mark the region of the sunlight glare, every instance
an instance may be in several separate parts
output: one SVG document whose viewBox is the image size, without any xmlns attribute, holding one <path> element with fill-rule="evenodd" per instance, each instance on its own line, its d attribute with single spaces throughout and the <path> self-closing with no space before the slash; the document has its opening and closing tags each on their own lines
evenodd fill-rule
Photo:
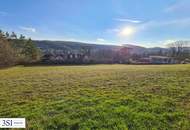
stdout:
<svg viewBox="0 0 190 130">
<path fill-rule="evenodd" d="M 125 27 L 122 29 L 121 30 L 119 34 L 120 36 L 125 37 L 132 36 L 135 32 L 136 31 L 134 27 L 128 26 L 126 27 Z"/>
</svg>

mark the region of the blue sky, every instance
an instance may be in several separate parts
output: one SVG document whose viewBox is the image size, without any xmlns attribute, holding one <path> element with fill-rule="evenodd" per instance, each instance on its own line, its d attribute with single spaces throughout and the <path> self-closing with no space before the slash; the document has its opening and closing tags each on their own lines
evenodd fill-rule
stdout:
<svg viewBox="0 0 190 130">
<path fill-rule="evenodd" d="M 120 45 L 125 43 L 129 44 L 133 44 L 151 47 L 152 46 L 163 46 L 169 42 L 172 42 L 178 40 L 190 40 L 190 0 L 2 0 L 0 6 L 0 29 L 7 31 L 14 31 L 20 34 L 21 33 L 34 39 L 61 40 L 79 41 L 103 44 L 111 44 Z"/>
</svg>

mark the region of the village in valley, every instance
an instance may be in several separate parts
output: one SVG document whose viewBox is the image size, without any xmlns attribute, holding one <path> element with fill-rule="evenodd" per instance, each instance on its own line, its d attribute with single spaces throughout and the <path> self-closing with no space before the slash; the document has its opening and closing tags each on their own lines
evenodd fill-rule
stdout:
<svg viewBox="0 0 190 130">
<path fill-rule="evenodd" d="M 152 52 L 151 49 L 139 47 L 140 46 L 134 46 L 130 45 L 130 47 L 126 46 L 128 45 L 118 46 L 114 48 L 103 49 L 99 49 L 91 47 L 84 43 L 85 46 L 79 48 L 74 50 L 70 49 L 71 50 L 65 49 L 64 50 L 58 49 L 49 49 L 39 48 L 43 51 L 43 55 L 44 54 L 42 58 L 41 63 L 52 64 L 90 64 L 103 63 L 112 64 L 116 63 L 123 64 L 178 64 L 176 63 L 181 64 L 190 63 L 189 54 L 190 56 L 190 51 L 188 46 L 189 42 L 181 41 L 175 43 L 169 44 L 170 48 L 152 48 Z"/>
</svg>

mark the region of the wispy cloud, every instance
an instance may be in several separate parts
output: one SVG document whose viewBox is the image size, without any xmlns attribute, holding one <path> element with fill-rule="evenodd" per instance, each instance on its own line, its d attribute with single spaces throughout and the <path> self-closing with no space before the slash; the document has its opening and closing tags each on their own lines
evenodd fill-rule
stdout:
<svg viewBox="0 0 190 130">
<path fill-rule="evenodd" d="M 167 8 L 166 9 L 165 11 L 167 12 L 171 12 L 180 11 L 181 12 L 186 11 L 190 11 L 190 1 L 188 0 L 180 0 L 175 3 L 171 5 Z"/>
<path fill-rule="evenodd" d="M 116 18 L 113 20 L 123 22 L 136 23 L 141 23 L 143 21 L 130 19 L 120 18 Z"/>
<path fill-rule="evenodd" d="M 142 24 L 142 21 L 138 20 L 131 19 L 121 18 L 116 18 L 114 19 L 115 21 L 124 22 L 124 25 L 122 22 L 122 25 L 117 25 L 119 26 L 111 29 L 107 29 L 106 32 L 110 33 L 114 33 L 115 34 L 121 38 L 121 37 L 125 38 L 123 37 L 129 38 L 131 37 L 138 31 L 136 27 Z M 131 26 L 131 23 L 135 25 Z"/>
<path fill-rule="evenodd" d="M 7 16 L 8 13 L 3 11 L 0 11 L 0 16 Z"/>
<path fill-rule="evenodd" d="M 170 29 L 174 28 L 179 30 L 182 29 L 186 28 L 190 28 L 190 18 L 185 18 L 181 19 L 177 19 L 165 20 L 161 20 L 155 21 L 157 20 L 152 20 L 145 22 L 137 24 L 131 25 L 127 23 L 125 24 L 119 25 L 114 28 L 107 29 L 106 32 L 116 36 L 128 38 L 128 39 L 132 37 L 133 38 L 137 35 L 138 35 L 144 32 L 152 31 L 156 31 L 158 29 Z"/>
<path fill-rule="evenodd" d="M 105 44 L 109 45 L 113 45 L 118 44 L 114 41 L 110 41 L 107 39 L 102 38 L 98 38 L 94 41 L 88 41 L 85 43 L 89 43 L 100 44 L 104 44 L 105 46 Z"/>
<path fill-rule="evenodd" d="M 99 42 L 105 42 L 106 40 L 102 38 L 97 38 L 96 41 Z"/>
<path fill-rule="evenodd" d="M 167 44 L 173 43 L 177 41 L 176 39 L 167 39 L 169 40 L 162 41 L 163 46 L 167 47 L 169 45 Z"/>
<path fill-rule="evenodd" d="M 110 28 L 112 29 L 108 29 L 107 28 L 106 33 L 115 33 L 119 32 L 119 28 Z"/>
<path fill-rule="evenodd" d="M 36 32 L 36 29 L 32 27 L 28 27 L 20 26 L 19 28 L 22 30 L 29 32 L 34 32 L 32 33 Z"/>
<path fill-rule="evenodd" d="M 180 19 L 166 20 L 155 21 L 153 20 L 142 24 L 138 26 L 138 28 L 143 29 L 145 29 L 157 27 L 172 27 L 179 28 L 190 27 L 190 18 L 183 18 L 185 19 Z"/>
</svg>

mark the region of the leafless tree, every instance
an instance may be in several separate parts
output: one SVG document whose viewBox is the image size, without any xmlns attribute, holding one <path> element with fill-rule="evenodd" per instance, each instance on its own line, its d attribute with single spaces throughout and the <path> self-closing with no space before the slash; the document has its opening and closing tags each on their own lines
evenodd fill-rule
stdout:
<svg viewBox="0 0 190 130">
<path fill-rule="evenodd" d="M 7 40 L 7 38 L 6 40 L 2 34 L 0 34 L 0 67 L 10 66 L 11 65 L 15 64 L 15 60 L 16 62 L 14 55 L 14 51 Z"/>
<path fill-rule="evenodd" d="M 184 55 L 185 53 L 185 56 L 188 51 L 190 47 L 190 41 L 176 41 L 176 42 L 168 44 L 168 46 L 170 50 L 170 56 L 182 59 L 185 58 Z"/>
</svg>

